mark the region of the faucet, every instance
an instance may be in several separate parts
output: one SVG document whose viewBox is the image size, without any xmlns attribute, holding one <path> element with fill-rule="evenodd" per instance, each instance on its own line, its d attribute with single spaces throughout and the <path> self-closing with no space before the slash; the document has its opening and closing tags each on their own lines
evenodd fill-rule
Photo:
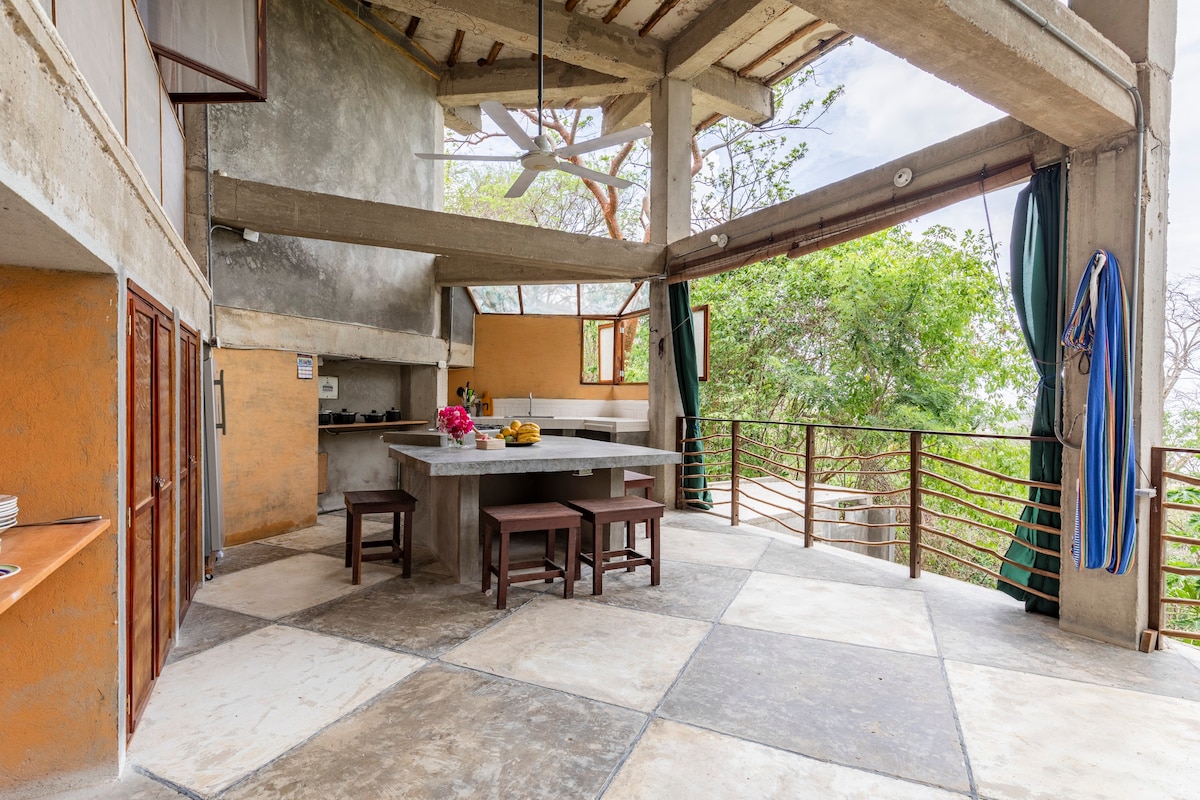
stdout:
<svg viewBox="0 0 1200 800">
<path fill-rule="evenodd" d="M 529 394 L 529 409 L 528 416 L 533 417 L 533 394 L 531 391 Z"/>
</svg>

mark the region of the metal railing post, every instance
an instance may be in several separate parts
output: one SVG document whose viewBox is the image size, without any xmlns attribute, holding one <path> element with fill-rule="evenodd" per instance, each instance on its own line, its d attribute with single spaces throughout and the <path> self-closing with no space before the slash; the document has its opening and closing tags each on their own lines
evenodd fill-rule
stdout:
<svg viewBox="0 0 1200 800">
<path fill-rule="evenodd" d="M 1157 632 L 1163 628 L 1163 597 L 1164 593 L 1163 568 L 1165 553 L 1165 542 L 1163 538 L 1165 531 L 1166 518 L 1163 507 L 1165 489 L 1164 484 L 1164 449 L 1152 446 L 1151 456 L 1150 485 L 1156 491 L 1150 502 L 1149 535 L 1150 533 L 1148 590 L 1150 602 L 1148 624 L 1149 630 Z"/>
<path fill-rule="evenodd" d="M 909 525 L 909 540 L 910 554 L 909 559 L 910 577 L 915 579 L 920 577 L 921 571 L 921 533 L 920 529 L 921 521 L 921 469 L 922 435 L 918 432 L 911 432 L 910 437 L 910 448 Z"/>
<path fill-rule="evenodd" d="M 804 546 L 809 549 L 813 546 L 815 532 L 814 528 L 815 476 L 815 428 L 811 425 L 805 425 L 804 500 Z"/>
<path fill-rule="evenodd" d="M 740 451 L 739 447 L 740 433 L 740 420 L 733 420 L 731 426 L 731 495 L 730 522 L 731 526 L 740 526 L 740 503 L 739 499 L 740 487 Z"/>
</svg>

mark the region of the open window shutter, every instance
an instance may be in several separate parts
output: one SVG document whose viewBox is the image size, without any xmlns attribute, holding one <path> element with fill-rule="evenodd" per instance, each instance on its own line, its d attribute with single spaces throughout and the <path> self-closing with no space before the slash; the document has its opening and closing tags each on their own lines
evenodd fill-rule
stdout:
<svg viewBox="0 0 1200 800">
<path fill-rule="evenodd" d="M 203 103 L 261 101 L 266 99 L 266 0 L 137 0 L 137 9 L 160 65 L 160 71 L 174 103 Z"/>
</svg>

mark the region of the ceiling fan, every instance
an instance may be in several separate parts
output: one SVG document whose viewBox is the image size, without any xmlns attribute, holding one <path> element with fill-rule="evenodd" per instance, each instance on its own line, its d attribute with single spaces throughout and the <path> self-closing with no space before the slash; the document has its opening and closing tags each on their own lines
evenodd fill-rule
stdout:
<svg viewBox="0 0 1200 800">
<path fill-rule="evenodd" d="M 544 23 L 543 0 L 538 1 L 538 134 L 531 138 L 501 103 L 493 101 L 480 102 L 481 110 L 499 126 L 504 133 L 525 152 L 520 155 L 507 156 L 499 155 L 443 154 L 417 153 L 420 158 L 434 160 L 520 162 L 524 169 L 506 194 L 505 198 L 516 198 L 522 196 L 539 174 L 551 170 L 558 170 L 618 188 L 626 188 L 632 185 L 630 181 L 578 165 L 566 160 L 570 157 L 633 141 L 651 134 L 649 126 L 640 126 L 619 131 L 559 148 L 554 148 L 542 128 L 544 76 Z"/>
</svg>

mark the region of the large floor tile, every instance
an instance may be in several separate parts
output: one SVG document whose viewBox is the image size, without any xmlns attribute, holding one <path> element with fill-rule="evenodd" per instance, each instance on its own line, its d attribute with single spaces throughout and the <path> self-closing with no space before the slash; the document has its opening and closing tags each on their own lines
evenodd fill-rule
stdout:
<svg viewBox="0 0 1200 800">
<path fill-rule="evenodd" d="M 317 525 L 258 541 L 262 544 L 283 547 L 294 550 L 307 551 L 315 551 L 331 545 L 340 544 L 344 547 L 345 537 L 345 517 L 338 517 L 332 520 L 324 520 Z M 364 521 L 364 533 L 374 533 L 369 527 Z"/>
<path fill-rule="evenodd" d="M 457 584 L 446 579 L 418 574 L 409 579 L 390 580 L 342 599 L 284 618 L 284 622 L 315 631 L 344 637 L 388 648 L 405 650 L 427 657 L 437 657 L 509 614 L 537 595 L 525 592 L 510 592 L 507 610 L 496 610 L 494 597 L 485 596 L 475 584 Z"/>
<path fill-rule="evenodd" d="M 300 630 L 273 626 L 254 632 L 167 667 L 159 680 L 129 750 L 129 760 L 140 768 L 206 796 L 246 776 L 426 663 L 423 659 Z"/>
<path fill-rule="evenodd" d="M 769 538 L 736 533 L 724 533 L 663 526 L 661 530 L 661 543 L 664 559 L 746 569 L 754 567 L 770 542 Z"/>
<path fill-rule="evenodd" d="M 551 596 L 541 596 L 520 610 L 444 656 L 442 660 L 648 712 L 655 707 L 710 628 L 711 624 L 591 603 L 568 601 Z"/>
<path fill-rule="evenodd" d="M 291 557 L 297 555 L 295 550 L 264 544 L 256 542 L 228 547 L 223 551 L 223 555 L 216 563 L 213 568 L 214 580 L 218 579 L 236 572 Z"/>
<path fill-rule="evenodd" d="M 948 690 L 937 658 L 719 625 L 694 657 L 662 706 L 662 716 L 837 763 L 961 791 L 969 788 L 963 754 Z"/>
<path fill-rule="evenodd" d="M 751 573 L 746 570 L 663 560 L 661 568 L 661 583 L 657 587 L 649 585 L 649 567 L 640 567 L 633 573 L 620 570 L 608 571 L 604 577 L 604 594 L 597 596 L 586 594 L 590 589 L 590 574 L 585 566 L 582 588 L 585 593 L 576 595 L 590 601 L 650 612 L 715 622 L 736 595 Z"/>
<path fill-rule="evenodd" d="M 271 800 L 275 798 L 319 798 L 323 800 L 405 798 L 428 800 L 513 798 L 523 800 L 558 800 L 595 797 L 646 720 L 642 714 L 539 687 L 445 666 L 431 666 L 386 693 L 361 711 L 337 723 L 223 796 L 224 800 Z"/>
<path fill-rule="evenodd" d="M 1200 701 L 1200 673 L 1179 650 L 1158 651 L 1148 654 L 1113 646 L 1059 630 L 1057 620 L 1043 615 L 1026 613 L 1022 604 L 997 591 L 981 592 L 978 588 L 944 578 L 923 580 L 930 587 L 924 592 L 938 633 L 939 645 L 944 658 L 996 667 Z"/>
<path fill-rule="evenodd" d="M 923 595 L 919 592 L 763 573 L 754 573 L 721 619 L 723 623 L 777 632 L 935 656 L 937 649 Z"/>
<path fill-rule="evenodd" d="M 801 798 L 832 800 L 839 798 L 886 798 L 890 800 L 961 800 L 962 795 L 817 760 L 721 734 L 658 719 L 651 724 L 605 794 L 603 800 L 794 800 Z"/>
<path fill-rule="evenodd" d="M 1182 798 L 1196 796 L 1196 754 L 1200 754 L 1200 703 L 957 662 L 948 660 L 946 667 L 980 795 L 997 800 L 1057 800 L 1068 797 L 1122 800 L 1129 798 Z"/>
<path fill-rule="evenodd" d="M 756 568 L 761 571 L 795 576 L 839 581 L 847 583 L 900 588 L 919 588 L 920 583 L 909 578 L 907 567 L 867 556 L 841 551 L 831 546 L 818 544 L 811 548 L 805 548 L 800 541 L 784 541 L 776 540 L 771 543 Z"/>
<path fill-rule="evenodd" d="M 49 794 L 38 794 L 39 800 L 180 800 L 187 796 L 167 786 L 127 768 L 121 777 L 75 790 Z"/>
<path fill-rule="evenodd" d="M 368 563 L 362 567 L 362 583 L 355 587 L 351 582 L 351 570 L 344 567 L 344 560 L 311 553 L 303 553 L 289 558 L 247 569 L 205 583 L 195 599 L 206 604 L 271 620 L 359 591 L 376 583 L 396 577 L 395 570 Z"/>
<path fill-rule="evenodd" d="M 234 612 L 197 602 L 193 602 L 190 606 L 173 648 L 167 660 L 168 664 L 196 654 L 221 643 L 269 625 L 269 621 L 260 618 Z"/>
</svg>

